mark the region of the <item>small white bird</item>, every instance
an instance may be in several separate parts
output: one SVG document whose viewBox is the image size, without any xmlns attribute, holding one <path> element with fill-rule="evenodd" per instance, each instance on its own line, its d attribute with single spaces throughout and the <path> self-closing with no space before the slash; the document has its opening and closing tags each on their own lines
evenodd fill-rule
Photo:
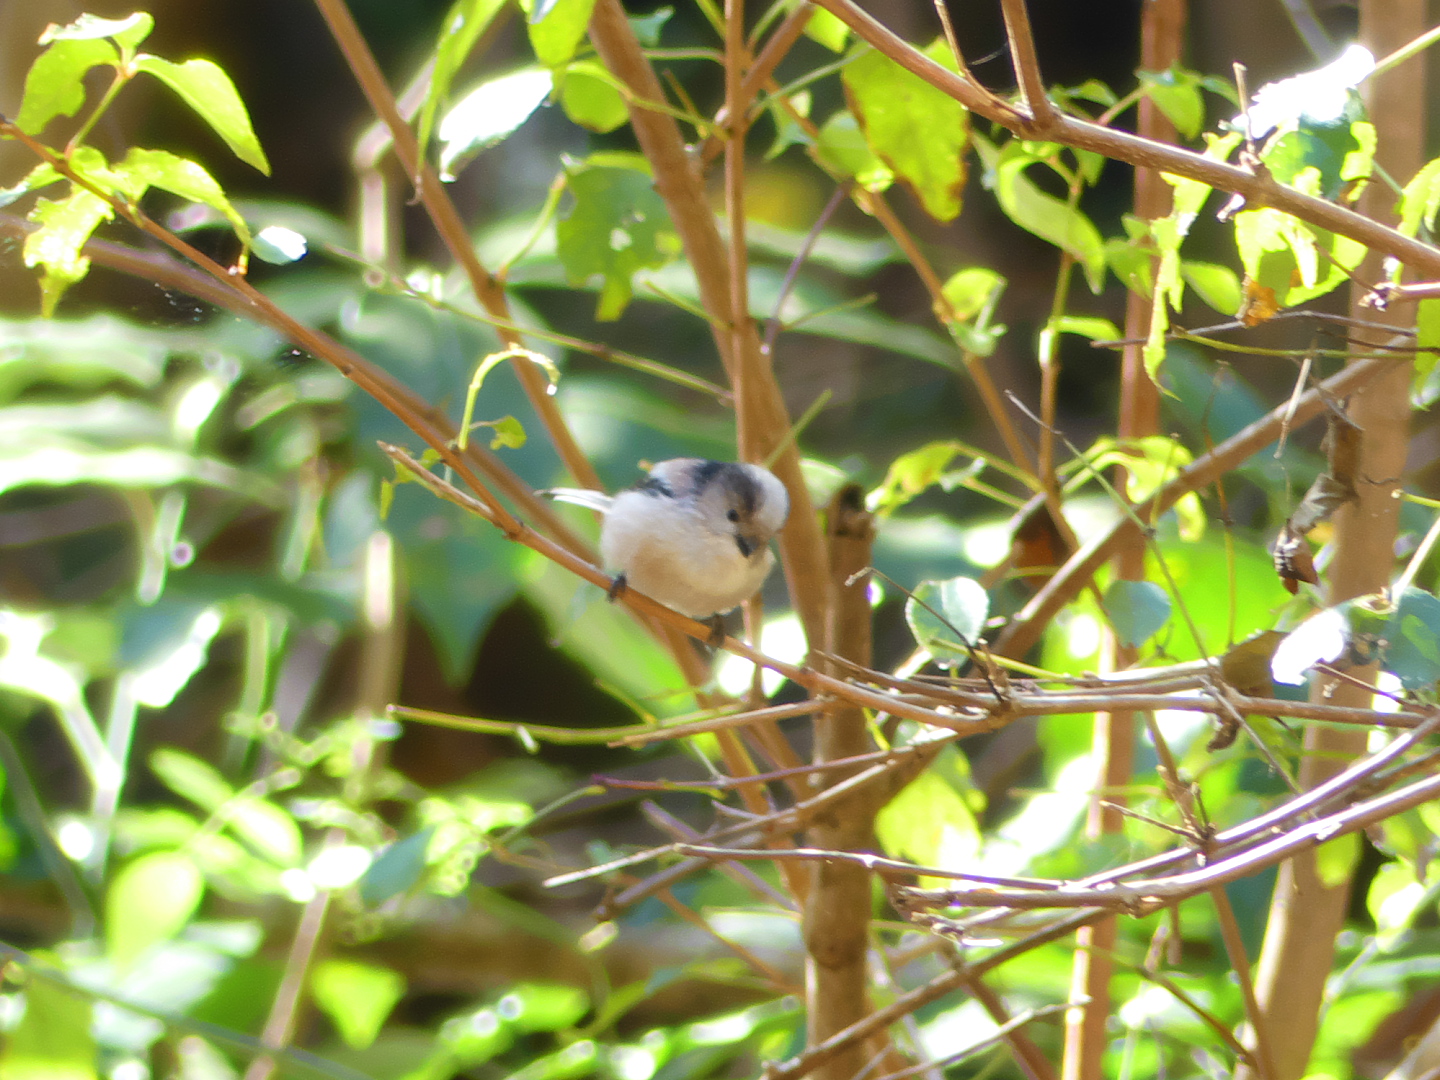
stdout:
<svg viewBox="0 0 1440 1080">
<path fill-rule="evenodd" d="M 612 497 L 594 490 L 559 488 L 541 492 L 557 499 L 598 510 L 605 515 L 599 544 L 604 568 L 618 572 L 609 594 L 613 600 L 627 585 L 693 619 L 704 620 L 733 609 L 757 592 L 775 563 L 768 543 L 785 523 L 789 509 L 788 493 L 780 480 L 762 466 L 679 457 L 653 465 L 646 479 Z"/>
</svg>

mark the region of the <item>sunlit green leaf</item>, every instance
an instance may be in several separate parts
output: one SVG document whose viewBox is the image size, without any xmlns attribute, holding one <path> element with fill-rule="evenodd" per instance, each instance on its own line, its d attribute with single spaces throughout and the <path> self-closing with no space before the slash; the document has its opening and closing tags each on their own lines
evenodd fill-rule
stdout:
<svg viewBox="0 0 1440 1080">
<path fill-rule="evenodd" d="M 589 995 L 577 987 L 556 983 L 525 982 L 512 987 L 498 1005 L 500 1010 L 518 1030 L 528 1032 L 542 1032 L 559 1031 L 573 1027 L 590 1009 Z"/>
<path fill-rule="evenodd" d="M 1098 293 L 1103 283 L 1106 262 L 1104 242 L 1094 224 L 1076 207 L 1043 191 L 1025 176 L 1025 170 L 1037 163 L 1037 159 L 1019 141 L 1011 140 L 1002 151 L 981 137 L 975 137 L 974 144 L 994 183 L 995 194 L 1002 210 L 1016 224 L 1071 254 L 1081 266 L 1091 290 Z"/>
<path fill-rule="evenodd" d="M 908 186 L 928 213 L 939 221 L 951 221 L 959 214 L 966 173 L 965 160 L 969 132 L 968 113 L 953 97 L 940 91 L 877 51 L 867 46 L 843 69 L 842 78 L 850 108 L 863 130 L 870 149 Z M 947 44 L 939 39 L 925 53 L 943 65 L 953 68 L 954 62 Z"/>
<path fill-rule="evenodd" d="M 875 824 L 876 839 L 889 856 L 940 869 L 959 870 L 970 864 L 980 847 L 981 837 L 975 814 L 961 793 L 934 767 L 910 783 L 879 812 Z"/>
<path fill-rule="evenodd" d="M 1160 586 L 1153 582 L 1115 579 L 1106 590 L 1103 601 L 1103 607 L 1121 643 L 1127 646 L 1138 647 L 1148 640 L 1169 621 L 1172 609 L 1170 598 Z"/>
<path fill-rule="evenodd" d="M 849 28 L 836 16 L 823 8 L 815 7 L 805 27 L 805 34 L 813 40 L 823 45 L 832 52 L 839 53 L 844 50 L 848 38 Z"/>
<path fill-rule="evenodd" d="M 74 116 L 85 102 L 84 75 L 94 66 L 119 64 L 119 54 L 110 42 L 100 37 L 56 41 L 37 57 L 26 76 L 24 93 L 15 122 L 20 129 L 30 135 L 38 135 L 55 116 Z"/>
<path fill-rule="evenodd" d="M 363 1050 L 373 1043 L 386 1018 L 406 992 L 405 978 L 392 969 L 358 961 L 330 958 L 317 964 L 310 978 L 310 989 L 316 1004 L 328 1017 L 348 1046 Z"/>
<path fill-rule="evenodd" d="M 26 982 L 24 1015 L 0 1043 L 0 1075 L 9 1080 L 96 1080 L 96 1046 L 92 1031 L 92 1004 L 89 998 L 43 979 L 35 978 Z"/>
<path fill-rule="evenodd" d="M 282 866 L 291 867 L 299 864 L 303 851 L 303 840 L 294 818 L 275 804 L 257 797 L 242 795 L 224 804 L 218 812 L 220 818 L 236 835 L 259 854 Z"/>
<path fill-rule="evenodd" d="M 113 167 L 115 174 L 124 178 L 133 199 L 149 187 L 156 187 L 189 200 L 209 206 L 221 214 L 229 223 L 242 242 L 249 244 L 251 237 L 248 226 L 232 205 L 221 187 L 205 169 L 197 163 L 162 150 L 152 150 L 135 147 L 129 150 L 124 159 Z"/>
<path fill-rule="evenodd" d="M 42 315 L 52 316 L 65 291 L 87 275 L 90 264 L 89 257 L 82 255 L 81 250 L 97 226 L 114 214 L 108 204 L 87 190 L 74 188 L 68 196 L 59 200 L 39 199 L 28 218 L 41 227 L 27 236 L 23 248 L 23 262 L 29 268 L 41 267 Z"/>
<path fill-rule="evenodd" d="M 252 127 L 248 113 L 229 76 L 213 62 L 202 59 L 192 59 L 179 64 L 143 53 L 134 60 L 136 69 L 147 72 L 168 85 L 220 136 L 235 155 L 268 176 L 271 168 Z"/>
<path fill-rule="evenodd" d="M 1228 267 L 1213 263 L 1185 260 L 1181 267 L 1181 277 L 1209 307 L 1227 316 L 1233 316 L 1239 311 L 1243 297 L 1242 290 L 1238 275 Z"/>
<path fill-rule="evenodd" d="M 60 41 L 112 38 L 125 49 L 132 50 L 152 32 L 154 24 L 153 17 L 145 12 L 137 12 L 121 19 L 108 19 L 87 13 L 81 15 L 71 23 L 64 26 L 50 25 L 41 35 L 39 43 L 43 45 Z"/>
<path fill-rule="evenodd" d="M 445 17 L 436 49 L 434 65 L 426 97 L 417 120 L 417 140 L 422 150 L 427 149 L 438 111 L 448 97 L 453 80 L 478 40 L 505 5 L 505 0 L 456 0 Z"/>
<path fill-rule="evenodd" d="M 262 229 L 252 238 L 252 249 L 258 258 L 275 265 L 285 265 L 303 258 L 308 250 L 308 243 L 303 235 L 293 230 L 279 226 L 269 226 Z"/>
<path fill-rule="evenodd" d="M 1415 359 L 1416 372 L 1413 385 L 1418 389 L 1424 387 L 1440 359 L 1440 298 L 1422 299 L 1417 306 L 1416 344 L 1418 349 Z"/>
<path fill-rule="evenodd" d="M 1195 139 L 1204 125 L 1205 111 L 1200 89 L 1199 75 L 1175 65 L 1163 72 L 1136 72 L 1146 93 L 1184 139 Z"/>
<path fill-rule="evenodd" d="M 816 152 L 821 162 L 828 168 L 844 177 L 852 178 L 865 190 L 877 193 L 885 190 L 894 182 L 894 173 L 872 150 L 853 114 L 847 110 L 839 110 L 830 117 L 820 129 Z"/>
<path fill-rule="evenodd" d="M 573 62 L 566 70 L 561 88 L 561 104 L 567 116 L 577 124 L 600 133 L 610 132 L 627 122 L 629 115 L 625 99 L 616 86 L 614 79 L 602 65 L 590 60 Z"/>
<path fill-rule="evenodd" d="M 993 305 L 1006 285 L 1006 279 L 995 271 L 982 267 L 969 267 L 956 272 L 944 284 L 941 291 L 959 319 L 968 320 Z"/>
<path fill-rule="evenodd" d="M 550 72 L 541 68 L 527 67 L 484 83 L 469 93 L 447 112 L 440 124 L 438 133 L 442 144 L 439 159 L 441 180 L 451 181 L 475 154 L 507 137 L 529 118 L 550 93 L 553 81 Z"/>
<path fill-rule="evenodd" d="M 1349 881 L 1359 859 L 1361 848 L 1359 834 L 1353 832 L 1322 844 L 1316 849 L 1315 856 L 1317 873 L 1325 888 L 1335 888 Z"/>
<path fill-rule="evenodd" d="M 632 295 L 632 278 L 640 270 L 662 266 L 679 253 L 679 241 L 670 223 L 664 201 L 654 189 L 653 180 L 642 159 L 625 155 L 597 155 L 585 160 L 567 162 L 566 169 L 569 189 L 575 200 L 572 206 L 562 213 L 556 227 L 557 252 L 572 284 L 583 284 L 598 276 L 603 280 L 595 317 L 603 321 L 619 317 Z"/>
<path fill-rule="evenodd" d="M 211 814 L 234 796 L 234 789 L 212 765 L 191 754 L 170 747 L 161 747 L 153 752 L 149 760 L 150 769 L 170 789 Z"/>
<path fill-rule="evenodd" d="M 1437 213 L 1440 209 L 1440 157 L 1427 163 L 1404 187 L 1398 208 L 1400 217 L 1398 229 L 1407 236 L 1417 236 L 1422 221 L 1427 229 L 1433 229 Z"/>
<path fill-rule="evenodd" d="M 923 581 L 916 586 L 905 607 L 906 620 L 917 643 L 938 660 L 946 662 L 969 659 L 970 654 L 966 644 L 973 645 L 979 640 L 989 613 L 989 596 L 975 579 L 961 576 L 942 581 Z"/>
<path fill-rule="evenodd" d="M 186 925 L 197 909 L 204 893 L 204 879 L 192 859 L 177 851 L 157 851 L 136 858 L 124 867 L 111 882 L 106 898 L 105 929 L 107 955 L 121 968 L 128 967 L 150 948 L 170 939 Z"/>
<path fill-rule="evenodd" d="M 527 28 L 532 48 L 541 64 L 552 68 L 561 66 L 569 61 L 584 38 L 595 0 L 531 0 L 533 7 L 522 3 L 530 17 Z"/>
</svg>

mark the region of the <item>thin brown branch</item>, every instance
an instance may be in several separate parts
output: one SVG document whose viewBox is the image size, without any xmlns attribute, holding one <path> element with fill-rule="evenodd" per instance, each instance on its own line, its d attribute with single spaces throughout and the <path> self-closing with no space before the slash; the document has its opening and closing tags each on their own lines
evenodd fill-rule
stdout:
<svg viewBox="0 0 1440 1080">
<path fill-rule="evenodd" d="M 1188 492 L 1202 489 L 1278 438 L 1290 407 L 1286 402 L 1179 471 L 1176 477 L 1134 508 L 1135 516 L 1122 516 L 1112 527 L 1089 540 L 1020 611 L 991 649 L 1002 656 L 1021 656 L 1033 646 L 1058 611 L 1082 589 L 1125 539 L 1139 532 L 1139 521 L 1155 520 Z M 1325 397 L 1344 397 L 1391 367 L 1391 361 L 1371 360 L 1354 363 L 1322 384 L 1322 389 L 1308 391 L 1294 404 L 1293 423 L 1300 424 L 1325 411 Z"/>
<path fill-rule="evenodd" d="M 508 301 L 501 283 L 483 267 L 456 208 L 429 163 L 424 158 L 409 124 L 404 119 L 394 96 L 344 0 L 314 0 L 373 111 L 389 129 L 397 158 L 415 185 L 420 200 L 452 258 L 463 268 L 478 302 L 504 324 L 510 321 Z M 512 363 L 532 408 L 541 419 L 560 458 L 576 481 L 586 487 L 600 489 L 599 479 L 568 428 L 551 394 L 545 375 L 533 361 L 517 356 Z M 510 347 L 523 347 L 523 340 L 515 332 L 501 329 L 502 337 Z"/>
<path fill-rule="evenodd" d="M 747 314 L 736 324 L 728 274 L 729 259 L 703 185 L 673 118 L 646 106 L 644 102 L 663 100 L 658 81 L 636 40 L 619 0 L 596 0 L 589 28 L 591 39 L 605 65 L 630 91 L 629 105 L 632 129 L 655 174 L 656 189 L 665 201 L 694 272 L 704 308 L 710 316 L 717 349 L 735 390 L 740 426 L 747 431 L 752 417 L 759 444 L 756 460 L 763 460 L 784 441 L 791 425 L 772 369 L 760 350 L 758 332 Z M 792 602 L 812 643 L 823 638 L 827 581 L 825 548 L 801 469 L 798 451 L 793 443 L 785 445 L 772 467 L 789 491 L 792 510 L 780 538 L 782 561 Z M 733 346 L 744 346 L 737 356 Z"/>
<path fill-rule="evenodd" d="M 1057 113 L 1043 122 L 1011 107 L 995 107 L 977 85 L 930 59 L 862 10 L 851 0 L 817 0 L 818 4 L 837 16 L 862 39 L 907 69 L 976 112 L 1028 140 L 1049 141 L 1094 152 L 1113 159 L 1200 181 L 1216 189 L 1241 195 L 1250 207 L 1271 206 L 1319 227 L 1352 238 L 1375 252 L 1394 257 L 1422 276 L 1440 279 L 1440 249 L 1406 236 L 1344 206 L 1303 194 L 1274 180 L 1267 172 L 1255 173 L 1195 153 Z"/>
</svg>

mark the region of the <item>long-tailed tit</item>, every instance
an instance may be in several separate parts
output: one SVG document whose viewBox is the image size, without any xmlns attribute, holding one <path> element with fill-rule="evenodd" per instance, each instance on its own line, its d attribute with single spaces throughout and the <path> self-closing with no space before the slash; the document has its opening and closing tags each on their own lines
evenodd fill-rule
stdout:
<svg viewBox="0 0 1440 1080">
<path fill-rule="evenodd" d="M 704 620 L 737 607 L 758 590 L 775 563 L 768 543 L 785 523 L 789 509 L 788 493 L 777 477 L 760 466 L 691 458 L 679 458 L 659 462 L 640 483 L 611 497 L 595 490 L 556 488 L 542 493 L 605 513 L 599 546 L 604 567 L 618 573 L 610 592 L 612 599 L 628 585 L 692 619 Z"/>
</svg>

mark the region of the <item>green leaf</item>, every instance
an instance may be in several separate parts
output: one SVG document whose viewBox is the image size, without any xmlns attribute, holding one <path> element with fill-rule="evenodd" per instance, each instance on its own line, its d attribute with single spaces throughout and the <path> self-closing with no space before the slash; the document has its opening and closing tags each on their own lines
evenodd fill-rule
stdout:
<svg viewBox="0 0 1440 1080">
<path fill-rule="evenodd" d="M 940 770 L 932 767 L 903 788 L 877 815 L 875 823 L 876 838 L 887 855 L 940 869 L 961 869 L 971 864 L 980 849 L 981 835 L 974 813 L 961 791 L 948 782 Z"/>
<path fill-rule="evenodd" d="M 1106 262 L 1104 242 L 1094 224 L 1077 208 L 1043 191 L 1025 176 L 1025 170 L 1037 163 L 1037 158 L 1018 140 L 1012 141 L 1000 150 L 983 138 L 977 136 L 974 140 L 977 151 L 993 176 L 994 189 L 1002 211 L 1017 225 L 1069 253 L 1079 262 L 1092 292 L 1098 294 L 1103 284 Z"/>
<path fill-rule="evenodd" d="M 303 852 L 303 841 L 299 828 L 291 815 L 275 804 L 259 797 L 242 795 L 226 803 L 217 814 L 234 833 L 258 854 L 287 869 L 299 865 Z"/>
<path fill-rule="evenodd" d="M 271 225 L 262 229 L 252 238 L 252 249 L 257 257 L 268 263 L 275 265 L 285 265 L 303 258 L 308 253 L 308 242 L 303 235 L 289 228 Z"/>
<path fill-rule="evenodd" d="M 1399 231 L 1410 237 L 1417 236 L 1422 220 L 1428 230 L 1433 230 L 1437 214 L 1440 210 L 1440 157 L 1427 163 L 1404 188 L 1397 208 L 1400 218 Z"/>
<path fill-rule="evenodd" d="M 590 1009 L 589 997 L 583 990 L 567 984 L 527 982 L 513 986 L 501 1001 L 500 1010 L 514 1028 L 527 1033 L 563 1031 L 574 1026 Z"/>
<path fill-rule="evenodd" d="M 1348 280 L 1348 272 L 1357 268 L 1364 259 L 1366 248 L 1358 242 L 1309 225 L 1290 215 L 1271 208 L 1241 211 L 1234 221 L 1236 242 L 1247 278 L 1273 291 L 1280 306 L 1291 307 L 1328 293 Z M 1308 194 L 1316 194 L 1320 174 L 1312 171 L 1308 176 Z"/>
<path fill-rule="evenodd" d="M 966 173 L 965 156 L 969 141 L 968 112 L 957 101 L 866 45 L 841 73 L 849 107 L 863 129 L 870 148 L 910 188 L 927 212 L 938 221 L 949 222 L 959 214 Z M 926 50 L 926 55 L 953 70 L 954 61 L 947 44 L 939 39 Z"/>
<path fill-rule="evenodd" d="M 27 268 L 41 267 L 42 316 L 51 317 L 66 289 L 84 279 L 89 270 L 91 260 L 80 252 L 97 226 L 113 216 L 111 206 L 83 188 L 73 187 L 71 193 L 59 201 L 40 198 L 27 217 L 41 227 L 26 237 L 23 249 L 23 261 Z"/>
<path fill-rule="evenodd" d="M 561 86 L 561 104 L 567 116 L 574 122 L 590 130 L 601 133 L 613 131 L 628 121 L 629 114 L 625 98 L 615 84 L 616 80 L 602 65 L 590 60 L 575 61 L 567 68 Z"/>
<path fill-rule="evenodd" d="M 1332 889 L 1349 882 L 1359 859 L 1361 849 L 1359 833 L 1352 832 L 1319 845 L 1315 852 L 1317 874 L 1325 887 Z"/>
<path fill-rule="evenodd" d="M 1102 606 L 1113 627 L 1120 642 L 1126 646 L 1137 647 L 1152 637 L 1169 619 L 1172 609 L 1170 598 L 1158 584 L 1152 582 L 1117 579 L 1107 588 L 1102 602 Z"/>
<path fill-rule="evenodd" d="M 553 85 L 551 73 L 543 68 L 527 67 L 483 83 L 464 97 L 446 114 L 439 127 L 439 137 L 442 144 L 439 157 L 440 179 L 453 181 L 459 171 L 480 151 L 501 141 L 521 126 L 550 93 Z"/>
<path fill-rule="evenodd" d="M 1425 386 L 1440 357 L 1440 299 L 1422 299 L 1417 306 L 1417 352 L 1415 360 L 1416 373 L 1413 386 L 1420 388 Z"/>
<path fill-rule="evenodd" d="M 40 978 L 27 980 L 24 996 L 25 1007 L 23 1016 L 0 1043 L 0 1075 L 9 1080 L 96 1080 L 97 1049 L 92 1032 L 92 1003 L 88 997 Z"/>
<path fill-rule="evenodd" d="M 137 70 L 148 72 L 169 86 L 220 136 L 235 155 L 268 176 L 270 167 L 251 125 L 247 110 L 229 77 L 219 66 L 208 60 L 194 59 L 178 64 L 147 54 L 140 54 L 133 63 Z"/>
<path fill-rule="evenodd" d="M 420 879 L 427 863 L 426 858 L 430 842 L 436 830 L 436 826 L 431 825 L 393 843 L 382 851 L 360 879 L 359 891 L 362 902 L 367 906 L 375 907 L 413 887 Z"/>
<path fill-rule="evenodd" d="M 136 12 L 122 19 L 107 19 L 87 13 L 83 14 L 70 24 L 60 27 L 52 25 L 40 36 L 39 44 L 45 45 L 51 42 L 111 38 L 125 50 L 131 51 L 150 34 L 154 25 L 153 17 L 146 12 Z"/>
<path fill-rule="evenodd" d="M 639 155 L 606 154 L 566 163 L 568 186 L 575 203 L 561 214 L 556 226 L 557 253 L 572 284 L 581 286 L 598 276 L 603 280 L 595 317 L 603 322 L 618 318 L 631 298 L 633 276 L 641 270 L 660 267 L 678 254 L 681 247 L 670 223 L 664 201 L 654 189 L 652 176 Z"/>
<path fill-rule="evenodd" d="M 838 175 L 852 179 L 864 189 L 873 193 L 883 192 L 894 182 L 894 173 L 872 150 L 853 114 L 847 110 L 839 110 L 830 117 L 821 128 L 816 146 L 816 152 L 822 165 Z"/>
<path fill-rule="evenodd" d="M 966 643 L 973 645 L 980 639 L 989 611 L 989 598 L 982 586 L 972 578 L 961 576 L 942 581 L 921 581 L 904 607 L 906 620 L 917 643 L 942 663 L 970 659 Z"/>
<path fill-rule="evenodd" d="M 1088 316 L 1064 315 L 1052 321 L 1048 329 L 1058 334 L 1067 333 L 1078 335 L 1093 341 L 1112 341 L 1122 337 L 1119 329 L 1111 320 L 1100 317 Z"/>
<path fill-rule="evenodd" d="M 251 234 L 245 221 L 234 208 L 220 186 L 206 170 L 197 163 L 162 150 L 130 148 L 123 160 L 112 168 L 131 193 L 131 199 L 137 199 L 148 187 L 156 187 L 194 202 L 209 206 L 221 214 L 231 226 L 238 238 L 248 246 L 251 242 Z"/>
<path fill-rule="evenodd" d="M 423 151 L 428 147 L 438 110 L 447 99 L 454 79 L 480 37 L 505 5 L 505 0 L 457 0 L 446 15 L 435 51 L 435 61 L 426 97 L 417 119 L 417 140 Z"/>
<path fill-rule="evenodd" d="M 161 747 L 153 752 L 148 761 L 150 769 L 170 790 L 194 803 L 208 813 L 213 813 L 234 796 L 234 789 L 212 765 L 193 755 L 173 748 Z"/>
<path fill-rule="evenodd" d="M 373 1043 L 386 1018 L 406 992 L 405 978 L 393 969 L 351 960 L 327 959 L 317 964 L 310 978 L 310 988 L 315 1003 L 328 1017 L 346 1044 L 362 1051 Z"/>
<path fill-rule="evenodd" d="M 664 26 L 674 16 L 675 10 L 672 5 L 664 5 L 645 15 L 627 14 L 627 21 L 636 38 L 643 48 L 658 48 Z"/>
<path fill-rule="evenodd" d="M 585 35 L 595 0 L 534 0 L 531 18 L 527 28 L 532 48 L 541 64 L 553 68 L 564 65 L 571 60 Z"/>
<path fill-rule="evenodd" d="M 969 267 L 956 272 L 943 284 L 942 293 L 959 319 L 967 320 L 992 307 L 1006 286 L 1006 279 L 995 271 L 982 267 Z"/>
<path fill-rule="evenodd" d="M 74 116 L 84 103 L 86 95 L 82 79 L 91 68 L 102 65 L 119 65 L 120 57 L 114 46 L 105 39 L 81 39 L 56 41 L 37 57 L 26 76 L 23 96 L 15 122 L 22 132 L 38 136 L 56 115 Z"/>
<path fill-rule="evenodd" d="M 846 24 L 829 11 L 816 6 L 804 29 L 805 35 L 837 54 L 844 50 L 848 37 L 849 30 Z"/>
<path fill-rule="evenodd" d="M 1200 91 L 1200 77 L 1194 72 L 1173 65 L 1164 72 L 1136 72 L 1146 96 L 1150 98 L 1184 139 L 1195 139 L 1204 126 L 1205 110 Z"/>
<path fill-rule="evenodd" d="M 1384 657 L 1384 668 L 1398 677 L 1406 690 L 1417 690 L 1433 687 L 1440 678 L 1440 599 L 1419 589 L 1409 588 L 1404 592 L 1385 632 L 1388 645 Z"/>
<path fill-rule="evenodd" d="M 1228 267 L 1213 263 L 1184 260 L 1181 265 L 1181 277 L 1206 304 L 1222 314 L 1233 317 L 1240 309 L 1243 297 L 1241 285 L 1238 275 Z"/>
<path fill-rule="evenodd" d="M 1374 151 L 1374 128 L 1366 121 L 1329 126 L 1306 126 L 1273 136 L 1260 157 L 1277 181 L 1299 187 L 1303 184 L 1308 193 L 1317 193 L 1328 199 L 1335 199 L 1349 181 L 1369 177 Z M 1301 179 L 1311 169 L 1318 173 L 1318 185 Z"/>
<path fill-rule="evenodd" d="M 204 880 L 194 862 L 186 855 L 172 851 L 161 851 L 143 855 L 126 865 L 114 878 L 107 893 L 105 909 L 105 931 L 107 955 L 118 967 L 127 968 L 151 947 L 170 940 L 187 924 L 197 909 L 204 893 Z"/>
</svg>

